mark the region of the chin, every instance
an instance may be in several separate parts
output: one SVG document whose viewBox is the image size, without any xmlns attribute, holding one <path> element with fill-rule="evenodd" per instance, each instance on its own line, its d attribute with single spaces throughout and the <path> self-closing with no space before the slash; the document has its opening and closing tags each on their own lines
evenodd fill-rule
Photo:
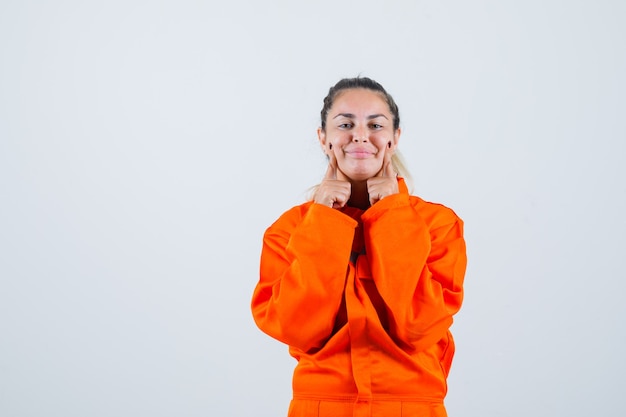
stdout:
<svg viewBox="0 0 626 417">
<path fill-rule="evenodd" d="M 353 170 L 346 173 L 345 173 L 351 180 L 356 181 L 364 181 L 375 176 L 378 172 L 379 170 L 374 171 L 370 170 Z"/>
<path fill-rule="evenodd" d="M 362 162 L 344 167 L 339 166 L 340 170 L 349 178 L 354 181 L 363 181 L 373 177 L 377 175 L 381 168 L 383 164 L 370 164 L 374 161 L 368 161 L 371 163 L 362 163 L 365 161 L 359 161 Z"/>
</svg>

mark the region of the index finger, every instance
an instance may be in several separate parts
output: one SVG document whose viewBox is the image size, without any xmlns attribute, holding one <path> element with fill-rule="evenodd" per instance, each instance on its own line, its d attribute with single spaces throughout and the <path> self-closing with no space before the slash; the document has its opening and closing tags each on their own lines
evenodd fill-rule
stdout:
<svg viewBox="0 0 626 417">
<path fill-rule="evenodd" d="M 386 146 L 383 162 L 381 169 L 376 176 L 381 177 L 395 177 L 396 175 L 393 166 L 392 161 L 392 157 L 393 153 L 388 146 L 387 148 Z"/>
<path fill-rule="evenodd" d="M 329 164 L 327 170 L 325 174 L 324 179 L 328 179 L 333 180 L 337 179 L 337 163 L 336 158 L 333 152 L 332 151 L 328 154 L 329 160 Z"/>
</svg>

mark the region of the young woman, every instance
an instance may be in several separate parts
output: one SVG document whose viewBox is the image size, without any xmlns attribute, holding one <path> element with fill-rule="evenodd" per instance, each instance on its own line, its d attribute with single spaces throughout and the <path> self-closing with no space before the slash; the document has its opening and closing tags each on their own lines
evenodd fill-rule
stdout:
<svg viewBox="0 0 626 417">
<path fill-rule="evenodd" d="M 293 396 L 288 417 L 399 416 L 447 416 L 443 403 L 447 389 L 446 380 L 454 352 L 454 344 L 449 329 L 462 301 L 466 258 L 462 220 L 450 209 L 409 194 L 403 178 L 407 173 L 396 154 L 401 132 L 398 108 L 393 99 L 380 84 L 368 78 L 342 79 L 330 89 L 321 113 L 321 126 L 318 130 L 319 143 L 329 162 L 326 174 L 314 193 L 313 200 L 288 210 L 264 234 L 259 280 L 252 299 L 253 317 L 261 330 L 288 345 L 290 353 L 298 362 L 293 375 Z"/>
</svg>

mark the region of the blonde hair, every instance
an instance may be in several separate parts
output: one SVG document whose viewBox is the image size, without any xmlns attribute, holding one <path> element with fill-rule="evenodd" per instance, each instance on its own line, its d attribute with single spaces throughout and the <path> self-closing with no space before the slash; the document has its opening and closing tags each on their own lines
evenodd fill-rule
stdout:
<svg viewBox="0 0 626 417">
<path fill-rule="evenodd" d="M 413 178 L 411 174 L 406 165 L 404 158 L 400 152 L 397 148 L 391 158 L 392 165 L 400 178 L 401 176 L 404 180 L 410 193 L 412 193 L 413 189 Z"/>
</svg>

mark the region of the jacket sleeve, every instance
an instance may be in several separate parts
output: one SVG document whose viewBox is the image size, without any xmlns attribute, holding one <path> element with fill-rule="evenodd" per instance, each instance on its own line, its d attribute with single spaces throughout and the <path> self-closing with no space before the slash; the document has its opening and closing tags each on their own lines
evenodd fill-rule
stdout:
<svg viewBox="0 0 626 417">
<path fill-rule="evenodd" d="M 340 307 L 345 285 L 353 238 L 357 222 L 348 216 L 334 209 L 316 204 L 311 204 L 304 214 L 300 207 L 289 211 L 267 229 L 264 235 L 260 266 L 260 279 L 255 289 L 252 300 L 252 312 L 256 323 L 261 330 L 278 340 L 304 351 L 321 347 L 330 336 L 333 330 L 335 318 Z"/>
<path fill-rule="evenodd" d="M 444 337 L 452 323 L 452 317 L 460 308 L 463 297 L 463 282 L 466 266 L 466 255 L 462 220 L 455 215 L 453 211 L 443 206 L 422 202 L 416 204 L 428 205 L 428 210 L 422 215 L 411 202 L 408 194 L 397 194 L 381 200 L 363 215 L 366 249 L 374 282 L 385 304 L 389 318 L 389 334 L 398 344 L 409 350 L 424 350 L 436 343 Z"/>
</svg>

